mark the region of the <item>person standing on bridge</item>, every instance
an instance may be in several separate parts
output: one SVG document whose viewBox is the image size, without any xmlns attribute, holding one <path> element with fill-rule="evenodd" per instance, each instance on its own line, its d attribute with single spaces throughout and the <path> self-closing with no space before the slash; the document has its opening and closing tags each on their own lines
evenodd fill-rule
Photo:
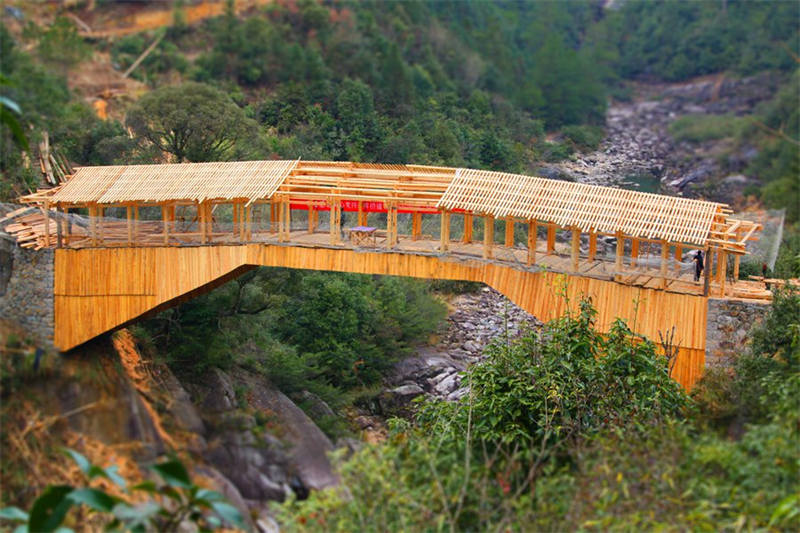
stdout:
<svg viewBox="0 0 800 533">
<path fill-rule="evenodd" d="M 703 255 L 701 250 L 696 250 L 693 260 L 695 263 L 695 270 L 694 281 L 697 282 L 699 281 L 704 268 L 703 261 Z"/>
</svg>

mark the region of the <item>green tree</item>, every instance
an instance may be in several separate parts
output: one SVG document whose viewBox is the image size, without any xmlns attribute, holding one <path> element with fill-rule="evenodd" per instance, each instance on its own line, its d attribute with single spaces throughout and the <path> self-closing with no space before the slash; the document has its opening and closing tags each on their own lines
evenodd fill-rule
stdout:
<svg viewBox="0 0 800 533">
<path fill-rule="evenodd" d="M 231 157 L 236 142 L 248 135 L 255 135 L 257 128 L 255 122 L 225 94 L 217 89 L 201 83 L 191 82 L 176 86 L 160 88 L 145 95 L 129 110 L 125 122 L 134 132 L 163 151 L 171 154 L 177 162 L 191 161 L 196 162 L 223 160 Z"/>
</svg>

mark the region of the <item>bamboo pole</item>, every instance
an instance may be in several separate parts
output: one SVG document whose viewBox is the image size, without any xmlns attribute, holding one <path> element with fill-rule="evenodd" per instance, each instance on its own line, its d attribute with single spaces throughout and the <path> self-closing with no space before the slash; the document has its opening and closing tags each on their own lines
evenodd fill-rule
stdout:
<svg viewBox="0 0 800 533">
<path fill-rule="evenodd" d="M 514 221 L 512 217 L 507 217 L 505 221 L 505 228 L 504 245 L 509 248 L 512 248 L 514 245 Z"/>
<path fill-rule="evenodd" d="M 489 259 L 493 258 L 494 232 L 494 217 L 490 215 L 484 215 L 484 241 L 483 258 Z"/>
<path fill-rule="evenodd" d="M 537 222 L 534 220 L 529 222 L 528 233 L 528 265 L 534 265 L 536 262 L 537 229 Z"/>
<path fill-rule="evenodd" d="M 473 215 L 469 213 L 464 215 L 464 227 L 463 242 L 468 244 L 472 242 L 473 234 Z"/>
</svg>

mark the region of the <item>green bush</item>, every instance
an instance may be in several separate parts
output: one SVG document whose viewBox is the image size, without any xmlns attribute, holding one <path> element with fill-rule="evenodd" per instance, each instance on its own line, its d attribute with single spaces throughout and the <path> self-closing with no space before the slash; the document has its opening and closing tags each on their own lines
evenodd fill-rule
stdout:
<svg viewBox="0 0 800 533">
<path fill-rule="evenodd" d="M 602 141 L 605 135 L 604 129 L 598 126 L 584 125 L 565 126 L 561 131 L 564 136 L 572 143 L 574 147 L 584 152 L 596 150 Z"/>
</svg>

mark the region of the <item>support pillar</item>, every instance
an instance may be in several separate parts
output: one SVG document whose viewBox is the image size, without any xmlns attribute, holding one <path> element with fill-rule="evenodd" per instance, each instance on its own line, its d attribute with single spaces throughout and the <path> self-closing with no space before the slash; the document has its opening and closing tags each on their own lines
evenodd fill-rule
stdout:
<svg viewBox="0 0 800 533">
<path fill-rule="evenodd" d="M 597 249 L 597 234 L 595 231 L 591 231 L 589 235 L 589 247 L 588 260 L 591 262 L 595 261 Z"/>
<path fill-rule="evenodd" d="M 133 242 L 133 229 L 132 210 L 132 206 L 126 206 L 126 214 L 127 236 L 127 242 L 128 246 L 131 246 Z"/>
<path fill-rule="evenodd" d="M 528 248 L 528 257 L 527 261 L 528 265 L 535 265 L 536 261 L 537 230 L 538 232 L 537 221 L 530 221 L 528 227 L 528 240 L 527 244 Z"/>
<path fill-rule="evenodd" d="M 514 221 L 512 217 L 507 217 L 505 221 L 505 228 L 504 245 L 509 248 L 512 248 L 514 245 Z"/>
<path fill-rule="evenodd" d="M 483 256 L 485 259 L 489 259 L 493 258 L 494 232 L 494 217 L 489 215 L 484 215 L 484 245 Z"/>
<path fill-rule="evenodd" d="M 738 282 L 739 278 L 739 272 L 741 255 L 737 254 L 734 257 L 733 278 L 733 282 L 734 284 Z"/>
<path fill-rule="evenodd" d="M 468 244 L 472 242 L 473 234 L 473 214 L 464 214 L 464 225 L 463 242 Z"/>
<path fill-rule="evenodd" d="M 661 240 L 661 263 L 660 267 L 661 287 L 663 289 L 665 289 L 667 285 L 668 261 L 669 257 L 669 243 L 665 240 Z"/>
<path fill-rule="evenodd" d="M 415 241 L 420 240 L 421 236 L 422 214 L 423 213 L 417 212 L 412 213 L 412 240 Z M 387 215 L 388 218 L 388 212 Z"/>
<path fill-rule="evenodd" d="M 580 240 L 580 231 L 577 227 L 573 227 L 572 231 L 571 248 L 571 254 L 572 272 L 579 272 L 579 262 Z"/>
<path fill-rule="evenodd" d="M 708 296 L 710 291 L 711 261 L 711 253 L 709 248 L 706 248 L 705 253 L 704 281 L 703 295 Z"/>
<path fill-rule="evenodd" d="M 167 205 L 161 205 L 162 216 L 163 244 L 166 246 L 169 242 L 169 211 Z"/>
<path fill-rule="evenodd" d="M 547 246 L 546 251 L 547 255 L 551 255 L 554 253 L 555 249 L 556 225 L 549 222 L 547 230 Z"/>
<path fill-rule="evenodd" d="M 450 213 L 446 210 L 442 210 L 441 214 L 440 235 L 440 251 L 444 252 L 448 251 L 449 247 L 450 233 Z"/>
<path fill-rule="evenodd" d="M 636 238 L 631 238 L 631 265 L 636 268 L 637 264 L 637 259 L 639 255 L 639 249 L 640 241 Z"/>
<path fill-rule="evenodd" d="M 621 277 L 621 273 L 623 270 L 624 244 L 624 237 L 621 231 L 616 231 L 616 246 L 615 269 L 615 280 L 619 281 Z"/>
<path fill-rule="evenodd" d="M 675 248 L 675 259 L 676 263 L 674 268 L 676 275 L 679 275 L 680 273 L 682 257 L 682 246 L 680 245 L 676 245 Z"/>
<path fill-rule="evenodd" d="M 718 268 L 719 274 L 720 292 L 720 296 L 725 296 L 725 288 L 727 275 L 727 253 L 721 250 L 718 254 Z"/>
<path fill-rule="evenodd" d="M 338 244 L 340 239 L 341 225 L 341 207 L 339 199 L 334 199 L 330 201 L 330 243 L 334 245 Z"/>
</svg>

